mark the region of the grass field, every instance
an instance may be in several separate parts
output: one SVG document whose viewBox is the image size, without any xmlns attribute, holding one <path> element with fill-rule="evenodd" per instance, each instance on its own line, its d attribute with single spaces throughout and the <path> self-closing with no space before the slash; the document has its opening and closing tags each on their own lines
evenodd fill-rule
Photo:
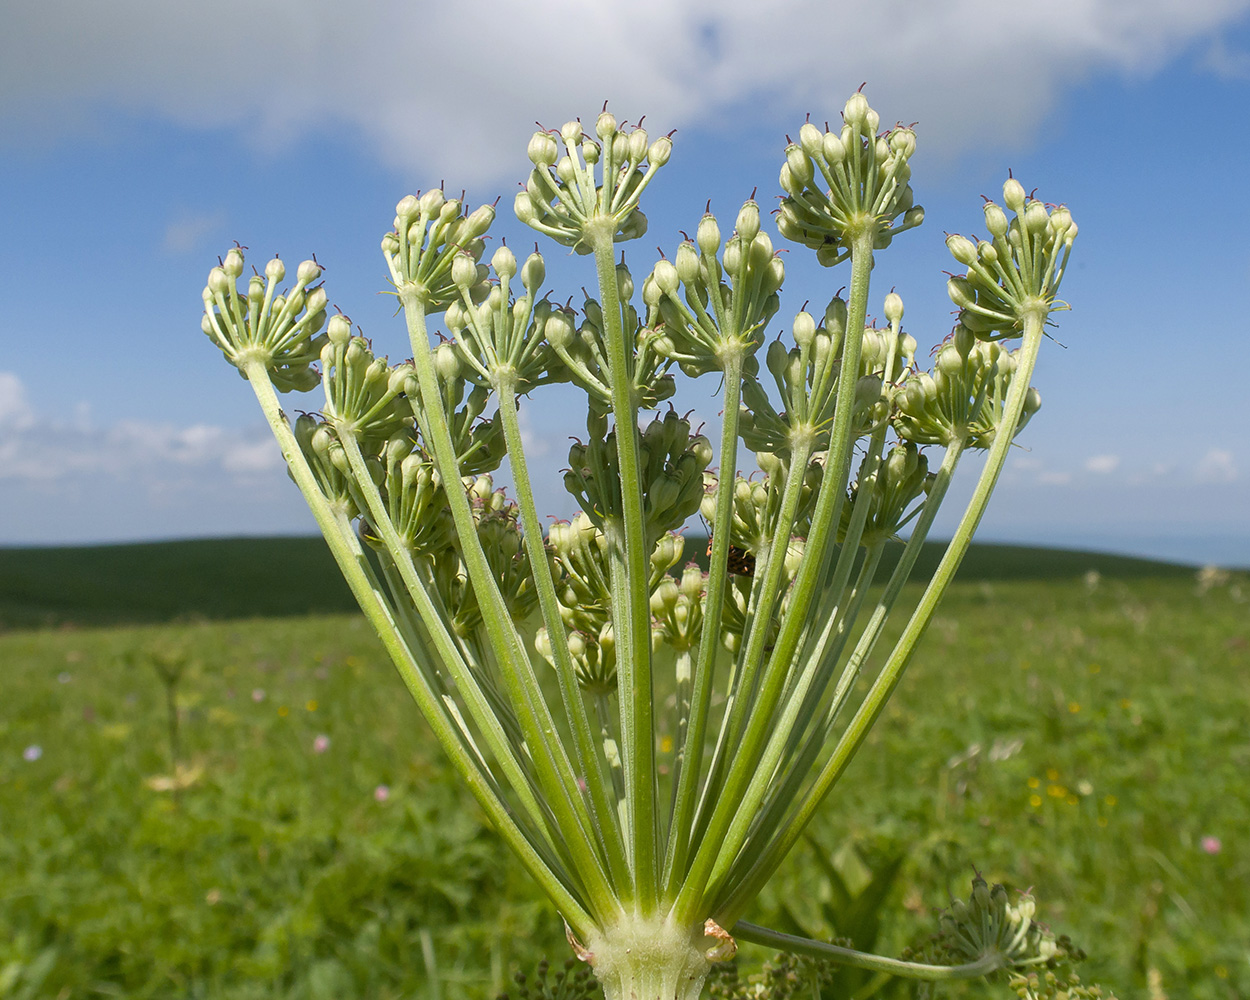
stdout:
<svg viewBox="0 0 1250 1000">
<path fill-rule="evenodd" d="M 178 559 L 148 551 L 148 565 L 183 565 L 161 595 L 120 569 L 114 575 L 147 601 L 141 615 L 205 619 L 161 624 L 21 630 L 22 622 L 103 622 L 126 618 L 120 594 L 82 584 L 88 573 L 71 559 L 15 580 L 16 552 L 4 553 L 0 657 L 6 690 L 0 717 L 0 997 L 493 998 L 515 969 L 568 953 L 559 919 L 535 894 L 454 781 L 363 620 L 307 600 L 329 600 L 336 580 L 305 563 L 303 585 L 278 582 L 278 604 L 258 605 L 256 594 L 276 585 L 243 562 L 222 578 L 234 555 L 194 559 L 188 542 Z M 874 861 L 902 851 L 907 857 L 890 899 L 882 948 L 896 951 L 931 926 L 931 912 L 966 890 L 974 866 L 990 879 L 1033 889 L 1044 917 L 1091 953 L 1081 975 L 1129 997 L 1227 998 L 1250 997 L 1250 683 L 1250 586 L 1242 576 L 1200 593 L 1190 571 L 1106 562 L 1096 583 L 1082 579 L 1093 557 L 1055 558 L 1032 580 L 1020 550 L 996 564 L 982 549 L 988 570 L 953 587 L 912 671 L 813 831 L 824 851 Z M 796 918 L 817 931 L 824 888 L 811 844 L 802 847 L 751 916 L 763 924 Z M 175 694 L 182 770 L 171 768 L 166 690 L 156 668 L 183 664 Z M 176 591 L 190 578 L 218 603 L 195 609 Z M 59 607 L 50 600 L 58 565 L 67 583 Z M 978 985 L 948 996 L 1007 996 Z M 275 616 L 230 620 L 231 610 Z M 767 957 L 744 946 L 747 964 Z"/>
</svg>

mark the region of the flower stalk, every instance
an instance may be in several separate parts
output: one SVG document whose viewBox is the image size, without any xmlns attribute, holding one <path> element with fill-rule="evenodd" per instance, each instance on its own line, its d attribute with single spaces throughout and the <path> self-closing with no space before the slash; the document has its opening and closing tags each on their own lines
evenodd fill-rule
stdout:
<svg viewBox="0 0 1250 1000">
<path fill-rule="evenodd" d="M 530 139 L 531 174 L 513 206 L 520 221 L 596 263 L 597 289 L 578 316 L 544 296 L 545 266 L 537 251 L 521 264 L 505 245 L 482 262 L 494 207 L 472 210 L 438 190 L 402 199 L 381 247 L 407 326 L 411 360 L 391 365 L 339 315 L 330 320 L 319 266 L 305 261 L 288 291 L 277 259 L 241 287 L 243 252 L 232 249 L 208 277 L 202 329 L 249 382 L 345 578 L 445 751 L 501 834 L 557 907 L 610 1000 L 696 998 L 711 962 L 732 951 L 732 935 L 891 974 L 940 979 L 1029 966 L 1041 946 L 1025 911 L 980 899 L 1015 936 L 1013 950 L 977 938 L 954 966 L 905 962 L 792 939 L 740 922 L 758 892 L 816 815 L 898 684 L 969 545 L 1016 436 L 1041 403 L 1030 377 L 1077 229 L 1066 210 L 1031 200 L 1013 179 L 984 214 L 989 240 L 947 239 L 965 273 L 947 284 L 961 321 L 923 372 L 896 293 L 884 299 L 885 328 L 867 324 L 874 257 L 924 218 L 910 187 L 911 129 L 885 130 L 862 94 L 851 96 L 837 131 L 805 124 L 785 152 L 778 231 L 831 267 L 850 262 L 847 298 L 832 296 L 821 317 L 799 311 L 786 338 L 766 344 L 786 274 L 753 198 L 743 205 L 727 238 L 709 210 L 672 258 L 657 261 L 639 288 L 615 246 L 647 231 L 639 200 L 671 155 L 672 143 L 601 113 L 590 136 L 577 121 Z M 587 439 L 573 444 L 564 481 L 583 511 L 543 532 L 519 421 L 529 396 L 549 383 L 568 381 L 585 391 Z M 860 695 L 860 681 L 965 451 L 988 450 L 986 465 L 960 525 L 893 649 Z M 676 373 L 721 380 L 719 450 L 673 411 L 639 422 L 674 393 Z M 708 573 L 689 562 L 679 527 L 700 510 L 711 525 Z M 289 423 L 276 394 L 322 387 L 320 412 Z M 877 570 L 885 548 L 910 528 L 901 559 L 878 594 Z M 517 495 L 514 503 L 493 482 L 505 460 Z M 753 453 L 763 478 L 736 474 L 742 454 Z M 673 741 L 672 773 L 658 765 L 659 742 Z M 430 342 L 439 318 L 450 339 Z M 925 447 L 943 449 L 935 473 Z"/>
</svg>

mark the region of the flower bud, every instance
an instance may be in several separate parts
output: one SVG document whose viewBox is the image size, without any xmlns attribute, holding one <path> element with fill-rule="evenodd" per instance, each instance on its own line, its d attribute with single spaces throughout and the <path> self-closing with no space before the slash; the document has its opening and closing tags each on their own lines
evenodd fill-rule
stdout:
<svg viewBox="0 0 1250 1000">
<path fill-rule="evenodd" d="M 419 199 L 420 211 L 430 217 L 442 217 L 445 213 L 451 216 L 458 214 L 460 206 L 459 199 L 454 199 L 449 202 L 441 188 L 434 188 L 421 195 Z"/>
<path fill-rule="evenodd" d="M 330 321 L 327 328 L 330 344 L 336 347 L 341 348 L 348 344 L 351 339 L 351 323 L 347 317 L 340 315 L 335 315 Z"/>
<path fill-rule="evenodd" d="M 1022 185 L 1014 178 L 1010 178 L 1004 183 L 1003 190 L 1004 202 L 1010 210 L 1018 214 L 1024 209 L 1026 198 L 1026 193 Z"/>
<path fill-rule="evenodd" d="M 616 265 L 615 273 L 619 297 L 623 302 L 627 302 L 632 298 L 634 290 L 634 285 L 631 273 L 623 261 Z"/>
<path fill-rule="evenodd" d="M 859 129 L 864 125 L 870 108 L 866 98 L 861 92 L 856 92 L 845 104 L 843 114 L 843 121 L 854 128 Z"/>
<path fill-rule="evenodd" d="M 258 307 L 262 304 L 265 293 L 265 279 L 254 274 L 249 280 L 247 296 L 250 304 L 253 304 Z"/>
<path fill-rule="evenodd" d="M 584 160 L 587 165 L 593 165 L 598 162 L 601 152 L 601 148 L 599 144 L 588 138 L 582 142 L 581 149 L 581 153 Z"/>
<path fill-rule="evenodd" d="M 1002 238 L 1007 233 L 1009 222 L 1001 207 L 991 201 L 984 206 L 984 212 L 986 227 L 993 237 Z"/>
<path fill-rule="evenodd" d="M 297 283 L 302 286 L 309 284 L 317 279 L 321 275 L 322 271 L 321 267 L 314 261 L 310 260 L 305 260 L 299 266 L 297 270 Z"/>
<path fill-rule="evenodd" d="M 441 381 L 449 383 L 459 378 L 462 372 L 462 366 L 458 353 L 451 343 L 444 342 L 438 345 L 433 352 L 434 368 Z"/>
<path fill-rule="evenodd" d="M 679 246 L 676 256 L 675 270 L 680 281 L 688 286 L 695 284 L 700 279 L 700 261 L 694 245 L 689 242 L 684 242 Z"/>
<path fill-rule="evenodd" d="M 713 257 L 720 248 L 721 242 L 721 234 L 715 218 L 710 212 L 703 216 L 697 230 L 696 239 L 701 253 Z"/>
<path fill-rule="evenodd" d="M 276 282 L 281 282 L 285 276 L 285 266 L 281 260 L 276 257 L 266 264 L 265 273 L 267 279 Z"/>
<path fill-rule="evenodd" d="M 1030 201 L 1026 207 L 1023 219 L 1023 223 L 1027 231 L 1035 236 L 1045 232 L 1049 223 L 1049 215 L 1044 204 L 1039 201 Z"/>
<path fill-rule="evenodd" d="M 540 253 L 534 252 L 527 259 L 521 270 L 522 284 L 531 296 L 535 295 L 545 279 L 545 263 Z"/>
<path fill-rule="evenodd" d="M 960 263 L 966 266 L 970 266 L 976 261 L 976 245 L 970 240 L 958 234 L 953 234 L 947 237 L 946 244 L 953 257 Z"/>
<path fill-rule="evenodd" d="M 807 349 L 812 343 L 816 333 L 816 326 L 814 318 L 804 310 L 796 315 L 792 328 L 792 332 L 795 342 L 800 348 Z"/>
<path fill-rule="evenodd" d="M 648 163 L 653 167 L 661 167 L 667 163 L 671 156 L 673 142 L 668 136 L 662 136 L 650 144 L 647 153 Z"/>
<path fill-rule="evenodd" d="M 838 134 L 831 132 L 827 132 L 822 135 L 821 150 L 820 154 L 830 166 L 834 166 L 842 161 L 845 156 L 845 150 Z"/>
<path fill-rule="evenodd" d="M 889 134 L 888 141 L 889 149 L 896 155 L 905 160 L 913 155 L 916 145 L 915 133 L 909 128 L 896 128 Z"/>
<path fill-rule="evenodd" d="M 485 233 L 493 222 L 495 217 L 495 210 L 493 205 L 486 204 L 481 206 L 466 217 L 465 224 L 466 231 L 462 238 L 462 242 L 466 243 Z"/>
<path fill-rule="evenodd" d="M 508 247 L 501 245 L 492 256 L 491 267 L 500 278 L 510 278 L 516 274 L 517 265 L 515 256 Z"/>
<path fill-rule="evenodd" d="M 900 295 L 894 292 L 890 292 L 885 298 L 884 309 L 884 314 L 887 320 L 892 324 L 896 324 L 900 322 L 904 314 L 904 305 Z"/>
<path fill-rule="evenodd" d="M 525 224 L 530 224 L 536 221 L 539 215 L 538 211 L 528 192 L 523 190 L 518 192 L 514 200 L 514 213 L 518 220 Z"/>
<path fill-rule="evenodd" d="M 456 254 L 452 262 L 451 275 L 453 282 L 463 291 L 476 284 L 478 280 L 477 263 L 466 253 L 461 252 Z"/>
<path fill-rule="evenodd" d="M 575 120 L 564 123 L 560 129 L 560 133 L 563 140 L 567 146 L 572 147 L 580 143 L 583 133 L 582 126 L 580 121 Z"/>
<path fill-rule="evenodd" d="M 629 157 L 631 161 L 637 163 L 642 161 L 646 157 L 648 146 L 648 137 L 646 131 L 641 128 L 636 128 L 629 136 Z"/>
<path fill-rule="evenodd" d="M 532 163 L 540 167 L 548 167 L 555 163 L 558 157 L 558 147 L 554 138 L 545 131 L 537 131 L 532 135 L 527 148 L 527 153 Z"/>
<path fill-rule="evenodd" d="M 792 183 L 800 190 L 805 187 L 812 181 L 814 174 L 814 169 L 811 159 L 801 146 L 792 142 L 785 150 L 786 162 Z"/>
<path fill-rule="evenodd" d="M 231 278 L 236 279 L 241 275 L 244 265 L 244 257 L 241 251 L 237 247 L 231 249 L 226 256 L 222 268 L 225 273 Z"/>
<path fill-rule="evenodd" d="M 754 200 L 747 200 L 739 211 L 735 225 L 736 231 L 744 243 L 751 243 L 760 231 L 760 215 L 758 205 Z"/>
<path fill-rule="evenodd" d="M 676 295 L 679 285 L 679 276 L 678 269 L 670 262 L 666 260 L 659 260 L 652 271 L 652 276 L 660 292 L 667 295 Z"/>
<path fill-rule="evenodd" d="M 616 117 L 605 109 L 598 117 L 596 124 L 596 134 L 602 140 L 607 141 L 619 131 Z M 565 125 L 566 129 L 570 126 Z"/>
<path fill-rule="evenodd" d="M 576 337 L 576 330 L 571 312 L 558 308 L 551 313 L 544 325 L 543 331 L 546 339 L 553 347 L 566 351 L 572 344 Z"/>
</svg>

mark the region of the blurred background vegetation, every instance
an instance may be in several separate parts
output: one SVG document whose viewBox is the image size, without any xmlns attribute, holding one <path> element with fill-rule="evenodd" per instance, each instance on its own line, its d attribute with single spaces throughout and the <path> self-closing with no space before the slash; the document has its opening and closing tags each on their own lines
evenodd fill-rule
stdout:
<svg viewBox="0 0 1250 1000">
<path fill-rule="evenodd" d="M 267 539 L 65 549 L 0 549 L 0 818 L 0 997 L 390 998 L 493 997 L 544 956 L 560 964 L 568 955 L 560 921 L 508 856 L 447 767 L 317 539 Z M 1036 894 L 1040 916 L 1091 953 L 1080 974 L 1127 997 L 1232 998 L 1250 996 L 1250 845 L 1250 729 L 1250 579 L 1098 554 L 983 546 L 974 549 L 889 709 L 804 843 L 749 917 L 759 923 L 851 938 L 872 932 L 877 949 L 896 954 L 934 929 L 933 913 L 968 891 L 972 872 Z M 1003 984 L 953 987 L 944 996 L 1007 996 Z M 744 978 L 770 956 L 746 945 L 739 956 Z"/>
</svg>

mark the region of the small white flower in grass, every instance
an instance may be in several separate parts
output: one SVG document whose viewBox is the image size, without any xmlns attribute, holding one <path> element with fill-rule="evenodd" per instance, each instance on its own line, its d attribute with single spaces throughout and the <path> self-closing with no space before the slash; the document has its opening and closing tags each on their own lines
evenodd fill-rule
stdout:
<svg viewBox="0 0 1250 1000">
<path fill-rule="evenodd" d="M 384 802 L 388 800 L 390 796 L 390 787 L 384 784 L 379 784 L 374 790 L 373 796 L 377 802 Z"/>
<path fill-rule="evenodd" d="M 254 688 L 251 694 L 253 702 L 258 703 L 263 702 L 266 696 L 265 690 L 258 688 Z"/>
<path fill-rule="evenodd" d="M 32 744 L 23 750 L 23 759 L 28 762 L 33 762 L 39 760 L 43 754 L 42 748 L 38 745 Z"/>
<path fill-rule="evenodd" d="M 58 682 L 62 684 L 69 683 L 72 679 L 72 675 L 67 672 L 61 672 L 58 676 Z"/>
<path fill-rule="evenodd" d="M 324 734 L 318 734 L 313 741 L 313 749 L 315 753 L 320 754 L 324 753 L 330 747 L 330 738 Z"/>
</svg>

